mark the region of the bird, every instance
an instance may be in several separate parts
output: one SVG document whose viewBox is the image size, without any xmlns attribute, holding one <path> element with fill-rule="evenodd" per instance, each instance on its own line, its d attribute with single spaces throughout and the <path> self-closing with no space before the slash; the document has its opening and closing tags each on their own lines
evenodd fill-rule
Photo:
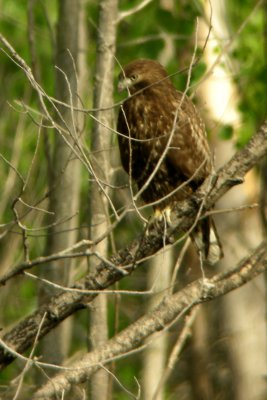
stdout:
<svg viewBox="0 0 267 400">
<path fill-rule="evenodd" d="M 118 91 L 127 90 L 128 96 L 122 103 L 118 114 L 117 127 L 118 140 L 121 162 L 124 169 L 128 174 L 131 182 L 136 182 L 138 192 L 144 203 L 152 205 L 157 218 L 167 217 L 169 221 L 172 210 L 177 203 L 189 198 L 204 181 L 214 170 L 213 162 L 209 146 L 204 122 L 192 101 L 186 94 L 176 89 L 164 67 L 159 62 L 149 59 L 136 59 L 123 67 L 118 78 Z M 222 257 L 222 248 L 213 219 L 209 215 L 198 222 L 191 235 L 192 240 L 207 263 L 214 264 Z"/>
</svg>

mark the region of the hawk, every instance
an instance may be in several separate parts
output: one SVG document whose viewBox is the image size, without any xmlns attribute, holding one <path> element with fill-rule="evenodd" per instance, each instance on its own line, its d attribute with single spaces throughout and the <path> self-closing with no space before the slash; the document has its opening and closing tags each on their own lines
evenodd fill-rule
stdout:
<svg viewBox="0 0 267 400">
<path fill-rule="evenodd" d="M 125 66 L 119 76 L 118 91 L 126 89 L 129 96 L 123 103 L 119 111 L 117 127 L 119 146 L 122 165 L 124 169 L 136 183 L 140 194 L 144 202 L 153 206 L 156 214 L 167 215 L 176 203 L 187 198 L 200 186 L 213 169 L 212 161 L 204 124 L 193 103 L 184 93 L 177 91 L 161 64 L 153 60 L 145 59 L 138 59 Z M 207 216 L 204 220 L 200 221 L 191 236 L 197 247 L 204 255 L 206 260 L 213 264 L 221 257 L 221 249 L 213 221 Z"/>
</svg>

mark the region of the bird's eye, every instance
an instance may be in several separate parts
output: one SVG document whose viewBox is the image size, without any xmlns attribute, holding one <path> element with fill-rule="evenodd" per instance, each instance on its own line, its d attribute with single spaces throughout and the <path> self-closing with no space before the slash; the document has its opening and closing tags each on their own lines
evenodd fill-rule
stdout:
<svg viewBox="0 0 267 400">
<path fill-rule="evenodd" d="M 138 75 L 134 74 L 130 77 L 131 81 L 136 81 L 137 80 L 137 76 Z"/>
</svg>

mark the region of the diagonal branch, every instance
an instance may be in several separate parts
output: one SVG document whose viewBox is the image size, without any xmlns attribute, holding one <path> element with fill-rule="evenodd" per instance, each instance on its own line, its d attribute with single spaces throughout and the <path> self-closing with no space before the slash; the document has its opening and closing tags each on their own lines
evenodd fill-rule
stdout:
<svg viewBox="0 0 267 400">
<path fill-rule="evenodd" d="M 267 242 L 263 241 L 250 256 L 241 261 L 234 269 L 214 276 L 212 280 L 213 285 L 210 285 L 203 290 L 203 281 L 200 279 L 188 285 L 182 290 L 177 293 L 166 298 L 151 312 L 140 318 L 111 339 L 103 346 L 99 349 L 85 355 L 79 360 L 73 363 L 71 371 L 64 371 L 53 378 L 42 388 L 37 392 L 33 399 L 49 399 L 55 396 L 59 396 L 69 390 L 72 385 L 81 383 L 85 381 L 97 370 L 104 364 L 110 361 L 126 355 L 142 345 L 143 341 L 148 338 L 151 334 L 167 329 L 171 324 L 189 312 L 193 307 L 204 302 L 213 300 L 243 285 L 267 269 Z"/>
<path fill-rule="evenodd" d="M 103 290 L 132 272 L 137 266 L 141 264 L 143 259 L 153 255 L 164 246 L 174 232 L 186 232 L 191 226 L 198 212 L 198 208 L 202 201 L 205 181 L 194 197 L 187 200 L 177 206 L 175 222 L 167 231 L 167 237 L 163 237 L 162 233 L 155 229 L 149 229 L 149 235 L 144 234 L 109 259 L 109 263 L 104 261 L 100 263 L 95 273 L 89 274 L 78 281 L 74 287 L 90 291 Z M 1 338 L 18 353 L 22 353 L 32 345 L 36 336 L 40 320 L 46 311 L 47 317 L 43 323 L 39 338 L 43 337 L 63 320 L 78 310 L 84 308 L 98 293 L 63 292 L 54 297 L 45 305 L 39 308 L 32 314 L 4 333 Z M 245 174 L 259 162 L 267 153 L 267 120 L 246 146 L 234 155 L 232 159 L 223 167 L 219 170 L 216 176 L 216 181 L 205 201 L 204 212 L 213 206 L 217 200 L 233 186 L 243 181 Z M 0 348 L 0 370 L 14 360 L 14 357 Z"/>
</svg>

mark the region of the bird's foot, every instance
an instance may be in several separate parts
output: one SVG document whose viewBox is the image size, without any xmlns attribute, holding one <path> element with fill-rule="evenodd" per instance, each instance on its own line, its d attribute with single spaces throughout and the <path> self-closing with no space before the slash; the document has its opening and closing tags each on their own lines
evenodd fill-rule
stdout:
<svg viewBox="0 0 267 400">
<path fill-rule="evenodd" d="M 230 186 L 233 186 L 238 185 L 244 183 L 244 178 L 242 177 L 234 177 L 232 178 L 228 178 L 227 181 Z"/>
<path fill-rule="evenodd" d="M 153 219 L 161 223 L 164 222 L 165 226 L 170 227 L 172 227 L 171 215 L 172 211 L 170 207 L 169 206 L 163 209 L 162 210 L 157 208 L 155 211 Z"/>
<path fill-rule="evenodd" d="M 146 235 L 150 235 L 154 233 L 158 234 L 161 233 L 166 239 L 167 235 L 167 229 L 171 227 L 172 227 L 171 216 L 171 208 L 167 206 L 164 210 L 156 209 L 154 214 L 151 218 L 147 227 L 146 231 Z M 169 238 L 168 242 L 172 242 L 171 238 Z"/>
<path fill-rule="evenodd" d="M 215 284 L 208 279 L 209 278 L 203 277 L 202 284 L 202 298 L 204 299 L 208 299 L 210 295 L 211 290 L 214 289 L 215 285 Z"/>
</svg>

